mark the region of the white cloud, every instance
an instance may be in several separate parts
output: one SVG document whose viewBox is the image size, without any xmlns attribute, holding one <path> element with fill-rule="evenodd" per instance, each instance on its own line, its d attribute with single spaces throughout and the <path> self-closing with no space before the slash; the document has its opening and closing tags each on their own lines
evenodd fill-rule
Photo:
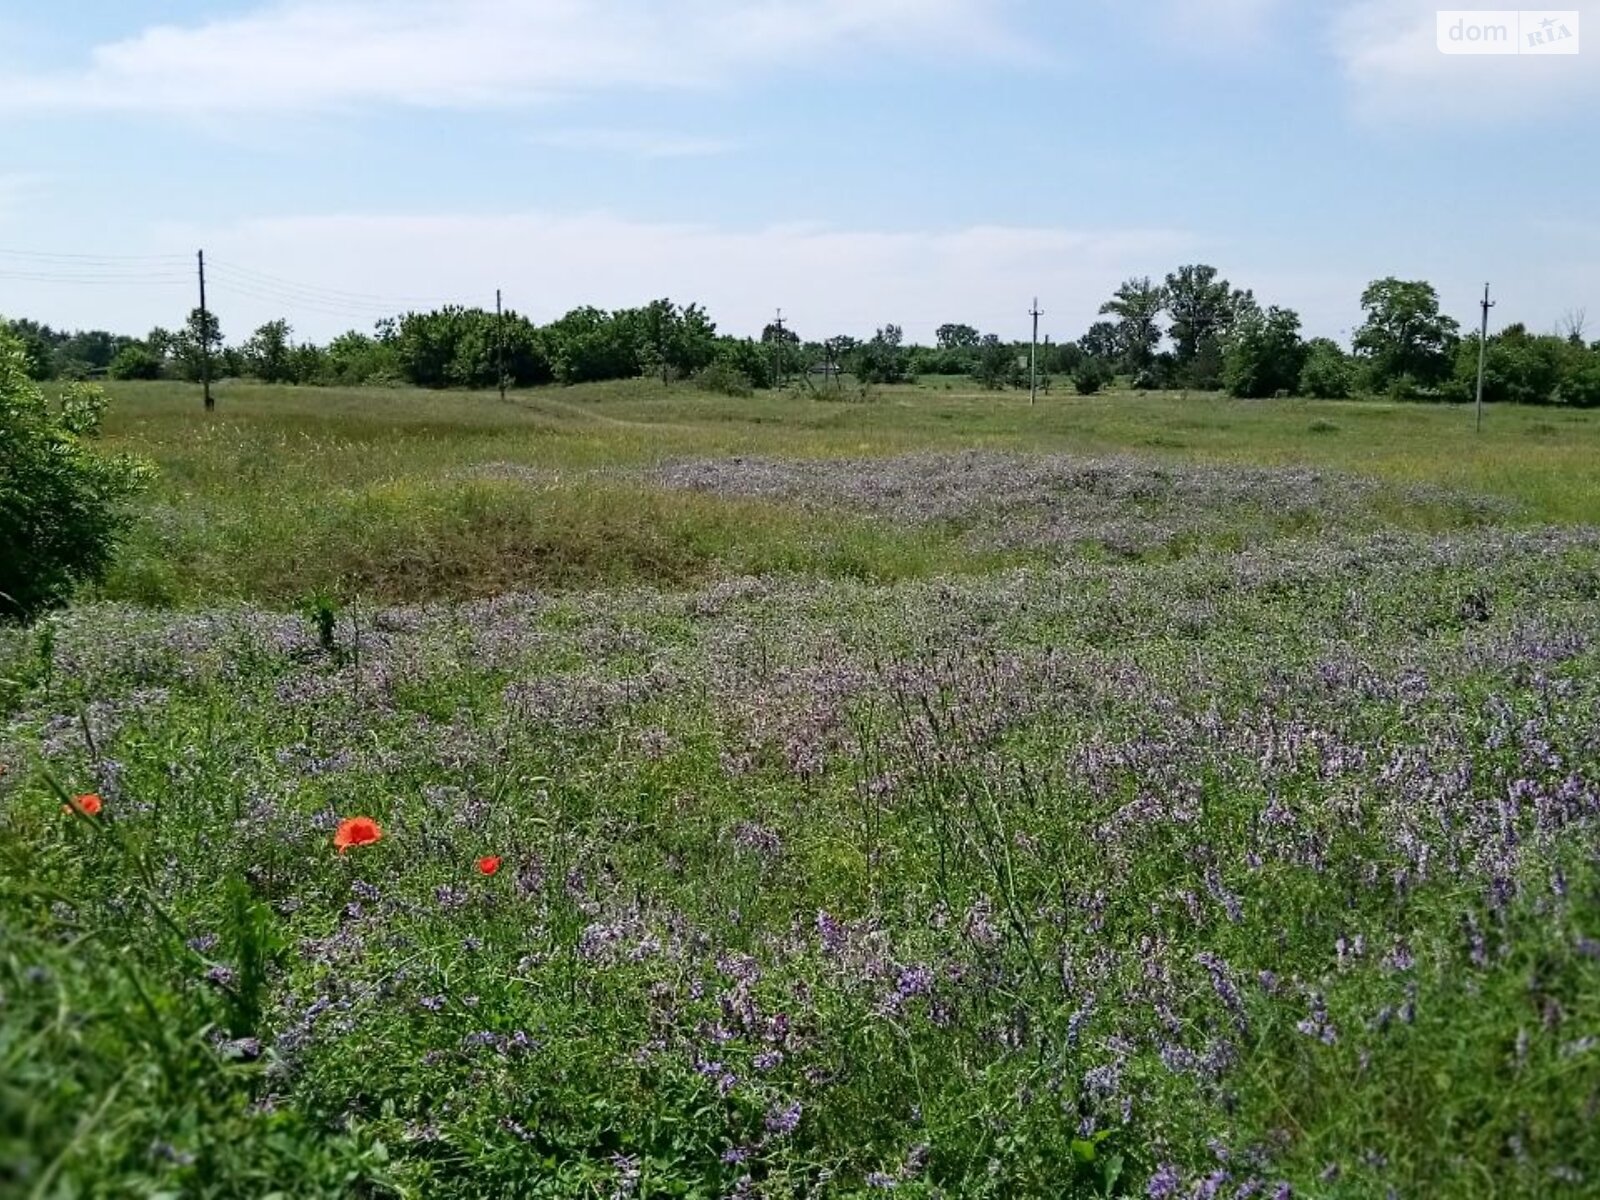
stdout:
<svg viewBox="0 0 1600 1200">
<path fill-rule="evenodd" d="M 1501 123 L 1572 111 L 1572 107 L 1600 97 L 1600 44 L 1600 0 L 1565 0 L 1580 13 L 1591 43 L 1586 54 L 1567 56 L 1462 56 L 1442 54 L 1438 48 L 1436 13 L 1449 5 L 1438 0 L 1346 0 L 1331 21 L 1331 45 L 1345 76 L 1357 113 L 1371 120 L 1415 124 Z"/>
<path fill-rule="evenodd" d="M 738 150 L 743 144 L 737 140 L 642 130 L 594 128 L 567 128 L 535 132 L 528 137 L 533 144 L 564 150 L 598 151 L 648 160 L 720 156 Z"/>
<path fill-rule="evenodd" d="M 713 86 L 741 73 L 807 57 L 905 51 L 1002 55 L 1023 53 L 1022 43 L 1007 31 L 994 0 L 695 0 L 283 0 L 248 13 L 189 26 L 155 26 L 131 38 L 94 47 L 85 68 L 53 74 L 16 73 L 0 82 L 0 108 L 146 110 L 183 114 L 308 111 L 376 104 L 469 108 L 508 107 L 612 88 L 677 88 Z"/>
</svg>

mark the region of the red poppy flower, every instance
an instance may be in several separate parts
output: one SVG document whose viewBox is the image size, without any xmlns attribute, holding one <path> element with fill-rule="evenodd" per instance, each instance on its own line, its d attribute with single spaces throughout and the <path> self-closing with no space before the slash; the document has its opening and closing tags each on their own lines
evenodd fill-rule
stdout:
<svg viewBox="0 0 1600 1200">
<path fill-rule="evenodd" d="M 479 859 L 477 863 L 477 868 L 480 873 L 486 876 L 492 876 L 499 870 L 502 859 L 498 856 L 486 856 Z"/>
<path fill-rule="evenodd" d="M 382 830 L 376 821 L 368 817 L 359 816 L 345 819 L 341 822 L 334 836 L 334 844 L 342 856 L 350 847 L 377 843 L 383 836 Z"/>
<path fill-rule="evenodd" d="M 74 809 L 83 814 L 91 816 L 99 815 L 102 808 L 102 799 L 97 793 L 88 793 L 74 797 L 70 805 L 63 805 L 62 812 L 70 812 Z"/>
</svg>

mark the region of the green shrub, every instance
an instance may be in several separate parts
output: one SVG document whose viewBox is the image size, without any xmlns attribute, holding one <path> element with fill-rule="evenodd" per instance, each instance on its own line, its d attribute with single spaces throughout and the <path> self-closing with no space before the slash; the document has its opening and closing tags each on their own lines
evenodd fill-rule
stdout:
<svg viewBox="0 0 1600 1200">
<path fill-rule="evenodd" d="M 1072 378 L 1076 390 L 1079 395 L 1092 395 L 1098 393 L 1112 382 L 1114 375 L 1111 367 L 1101 359 L 1086 356 L 1073 371 Z"/>
<path fill-rule="evenodd" d="M 727 360 L 718 360 L 698 372 L 693 379 L 694 385 L 702 390 L 733 397 L 746 397 L 753 394 L 754 384 L 749 375 Z"/>
<path fill-rule="evenodd" d="M 1299 380 L 1298 391 L 1302 395 L 1320 399 L 1344 399 L 1352 395 L 1356 385 L 1356 363 L 1335 341 L 1320 337 L 1308 343 L 1305 361 Z"/>
<path fill-rule="evenodd" d="M 1591 361 L 1572 370 L 1563 380 L 1560 387 L 1561 402 L 1572 407 L 1585 408 L 1600 407 L 1600 354 L 1590 354 Z"/>
<path fill-rule="evenodd" d="M 162 366 L 161 359 L 143 346 L 131 345 L 122 348 L 111 361 L 107 369 L 109 377 L 115 380 L 154 380 L 160 377 Z"/>
<path fill-rule="evenodd" d="M 109 457 L 96 453 L 87 442 L 97 431 L 106 401 L 97 389 L 81 384 L 69 385 L 56 403 L 51 403 L 29 375 L 26 352 L 13 337 L 0 334 L 0 619 L 26 620 L 67 599 L 75 585 L 103 577 L 129 518 L 123 503 L 141 488 L 150 469 L 127 456 Z"/>
</svg>

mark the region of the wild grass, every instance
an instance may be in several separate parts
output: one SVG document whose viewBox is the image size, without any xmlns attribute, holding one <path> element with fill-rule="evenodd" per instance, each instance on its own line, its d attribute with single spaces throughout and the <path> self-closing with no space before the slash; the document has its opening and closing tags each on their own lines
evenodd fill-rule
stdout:
<svg viewBox="0 0 1600 1200">
<path fill-rule="evenodd" d="M 1046 397 L 1033 409 L 1014 396 L 899 387 L 869 405 L 793 395 L 728 398 L 642 382 L 497 395 L 222 385 L 217 416 L 201 414 L 192 386 L 114 384 L 108 439 L 155 461 L 162 473 L 153 502 L 103 594 L 145 603 L 193 605 L 222 597 L 287 604 L 318 590 L 391 601 L 492 595 L 509 588 L 696 583 L 716 576 L 775 570 L 885 581 L 988 569 L 1028 557 L 975 546 L 960 527 L 901 525 L 843 512 L 826 524 L 736 497 L 663 493 L 628 475 L 666 461 L 734 456 L 883 458 L 923 451 L 980 449 L 1323 469 L 1388 480 L 1397 489 L 1374 499 L 1371 513 L 1342 513 L 1359 528 L 1378 522 L 1436 529 L 1476 518 L 1445 503 L 1403 495 L 1405 485 L 1425 484 L 1511 501 L 1521 521 L 1583 522 L 1600 515 L 1600 416 L 1496 410 L 1480 438 L 1466 410 L 1369 402 L 1242 402 L 1211 396 Z M 1561 421 L 1559 441 L 1540 430 Z"/>
<path fill-rule="evenodd" d="M 111 439 L 158 462 L 163 479 L 103 595 L 0 638 L 0 1196 L 400 1197 L 1101 1197 L 1359 1200 L 1584 1197 L 1600 1185 L 1600 558 L 1593 417 L 1493 411 L 1481 443 L 1463 410 L 1141 397 L 1043 400 L 897 388 L 866 404 L 781 396 L 726 400 L 648 384 L 494 397 L 227 386 L 210 420 L 187 388 L 117 388 Z M 357 815 L 382 826 L 379 840 L 338 851 L 336 830 Z"/>
</svg>

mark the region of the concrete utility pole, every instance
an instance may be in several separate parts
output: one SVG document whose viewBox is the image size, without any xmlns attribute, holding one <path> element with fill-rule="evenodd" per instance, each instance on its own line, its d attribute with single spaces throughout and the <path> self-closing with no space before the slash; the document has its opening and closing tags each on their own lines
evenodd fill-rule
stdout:
<svg viewBox="0 0 1600 1200">
<path fill-rule="evenodd" d="M 780 307 L 776 313 L 775 324 L 776 331 L 774 339 L 774 367 L 773 372 L 774 386 L 775 390 L 781 390 L 784 382 L 783 377 L 784 326 L 785 320 Z"/>
<path fill-rule="evenodd" d="M 214 411 L 215 404 L 211 389 L 210 352 L 210 324 L 206 299 L 204 254 L 202 249 L 197 254 L 199 290 L 201 368 L 205 411 Z"/>
<path fill-rule="evenodd" d="M 496 295 L 497 337 L 497 370 L 500 400 L 505 401 L 506 395 L 505 350 L 504 319 L 501 290 L 497 288 Z"/>
<path fill-rule="evenodd" d="M 1482 307 L 1482 320 L 1480 336 L 1480 349 L 1476 395 L 1476 428 L 1479 433 L 1482 429 L 1484 384 L 1486 359 L 1487 329 L 1490 309 L 1496 305 L 1490 299 L 1490 285 L 1486 282 Z"/>
<path fill-rule="evenodd" d="M 1030 406 L 1035 405 L 1037 397 L 1037 356 L 1039 319 L 1042 315 L 1037 297 L 1035 297 L 1030 312 L 1032 319 L 1032 339 L 1030 349 Z"/>
</svg>

